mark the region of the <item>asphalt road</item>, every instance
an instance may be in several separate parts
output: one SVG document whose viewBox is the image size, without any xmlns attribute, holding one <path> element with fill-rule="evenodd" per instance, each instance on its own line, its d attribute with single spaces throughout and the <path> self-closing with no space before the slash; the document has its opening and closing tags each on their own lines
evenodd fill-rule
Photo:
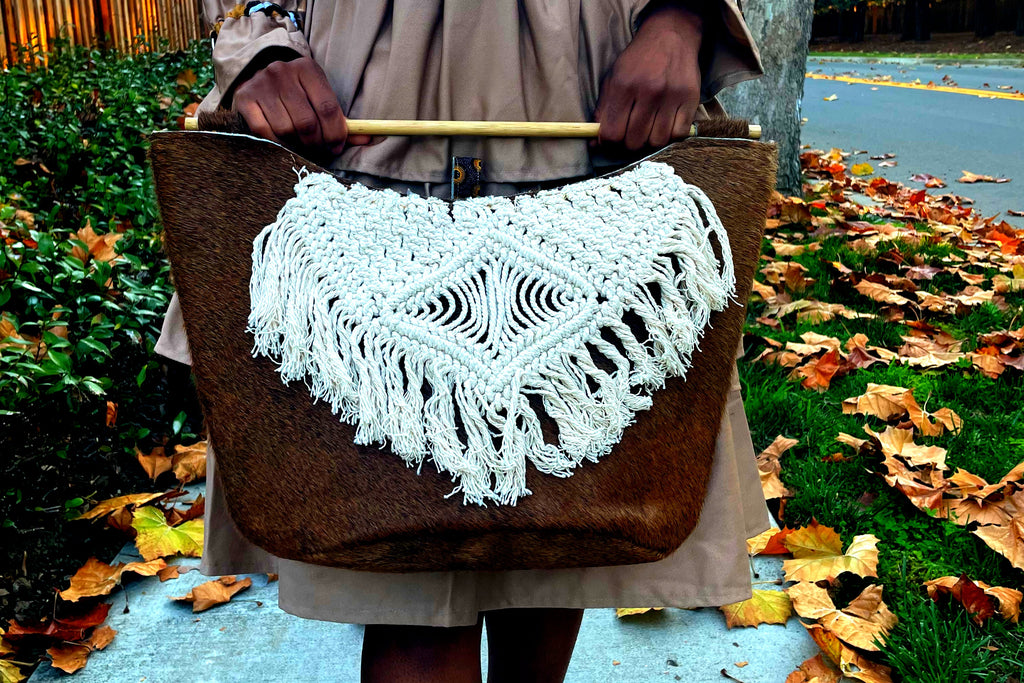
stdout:
<svg viewBox="0 0 1024 683">
<path fill-rule="evenodd" d="M 877 161 L 870 161 L 878 175 L 918 188 L 924 185 L 908 181 L 911 174 L 926 173 L 942 178 L 949 185 L 945 191 L 973 198 L 975 208 L 987 216 L 1003 212 L 1003 217 L 1018 228 L 1024 228 L 1024 218 L 1006 216 L 1006 210 L 1024 211 L 1024 101 L 980 98 L 974 95 L 810 79 L 805 79 L 802 142 L 821 149 L 868 150 L 869 154 L 850 158 L 853 162 L 868 161 L 868 156 L 895 152 L 898 167 L 880 168 Z M 985 66 L 871 64 L 812 59 L 807 63 L 807 72 L 867 78 L 889 74 L 894 81 L 944 84 L 941 79 L 947 75 L 961 88 L 983 89 L 1001 93 L 1000 84 L 1024 92 L 1024 68 Z M 1006 184 L 957 184 L 962 170 L 1012 179 Z M 834 93 L 837 100 L 824 101 Z"/>
</svg>

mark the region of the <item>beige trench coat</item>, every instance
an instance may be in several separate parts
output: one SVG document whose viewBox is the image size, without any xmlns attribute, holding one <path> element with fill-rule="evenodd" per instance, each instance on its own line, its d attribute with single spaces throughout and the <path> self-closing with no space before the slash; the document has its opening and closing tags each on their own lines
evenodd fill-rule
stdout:
<svg viewBox="0 0 1024 683">
<path fill-rule="evenodd" d="M 202 110 L 228 103 L 235 78 L 260 51 L 274 45 L 314 57 L 322 66 L 350 117 L 521 120 L 591 120 L 602 78 L 633 35 L 636 19 L 649 0 L 446 0 L 322 0 L 279 5 L 306 11 L 303 30 L 284 18 L 261 15 L 224 19 L 214 49 L 217 86 L 203 102 Z M 382 574 L 319 566 L 277 558 L 250 543 L 238 533 L 225 505 L 212 448 L 209 454 L 205 544 L 201 571 L 209 575 L 266 572 L 280 574 L 280 608 L 302 617 L 352 623 L 451 626 L 475 624 L 480 611 L 516 607 L 710 606 L 749 598 L 751 587 L 744 539 L 766 530 L 768 521 L 735 372 L 701 516 L 694 533 L 666 560 L 640 565 L 559 570 Z M 564 141 L 394 138 L 372 147 L 349 149 L 334 161 L 331 169 L 369 184 L 444 196 L 447 165 L 452 155 L 484 158 L 490 194 L 509 194 L 531 188 L 533 182 L 591 174 L 604 160 L 590 155 L 584 142 Z M 734 0 L 720 0 L 706 19 L 703 95 L 709 106 L 719 89 L 760 74 L 759 58 Z M 156 351 L 181 363 L 190 361 L 177 300 L 172 301 Z M 226 16 L 234 3 L 206 0 L 207 17 L 216 22 Z"/>
</svg>

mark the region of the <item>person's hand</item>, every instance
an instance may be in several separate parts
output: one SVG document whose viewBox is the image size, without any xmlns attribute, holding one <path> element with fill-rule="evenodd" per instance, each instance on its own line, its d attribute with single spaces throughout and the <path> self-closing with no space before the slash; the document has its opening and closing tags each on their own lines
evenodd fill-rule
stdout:
<svg viewBox="0 0 1024 683">
<path fill-rule="evenodd" d="M 275 60 L 258 69 L 234 88 L 232 108 L 241 114 L 253 134 L 293 147 L 298 147 L 315 157 L 340 154 L 346 144 L 353 145 L 368 144 L 369 136 L 349 136 L 345 116 L 322 68 L 311 58 L 299 57 L 289 61 Z"/>
<path fill-rule="evenodd" d="M 699 58 L 702 26 L 699 16 L 685 9 L 669 6 L 654 11 L 641 25 L 632 41 L 618 58 L 602 85 L 595 117 L 600 124 L 599 142 L 622 145 L 633 151 L 648 147 L 662 147 L 670 141 L 687 136 L 699 105 L 701 84 Z"/>
</svg>

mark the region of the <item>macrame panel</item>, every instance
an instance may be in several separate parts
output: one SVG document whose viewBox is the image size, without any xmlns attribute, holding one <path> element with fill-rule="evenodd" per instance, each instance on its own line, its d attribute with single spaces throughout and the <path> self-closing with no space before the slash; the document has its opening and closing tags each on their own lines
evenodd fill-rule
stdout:
<svg viewBox="0 0 1024 683">
<path fill-rule="evenodd" d="M 637 411 L 651 408 L 650 394 L 669 377 L 684 377 L 712 312 L 723 310 L 736 288 L 728 237 L 709 199 L 665 164 L 646 161 L 627 173 L 515 198 L 485 197 L 452 203 L 340 183 L 328 173 L 301 173 L 294 196 L 254 241 L 249 328 L 255 339 L 255 354 L 274 359 L 284 382 L 306 381 L 313 399 L 326 401 L 342 421 L 356 426 L 356 444 L 385 443 L 409 465 L 420 469 L 426 459 L 454 480 L 464 502 L 512 504 L 527 494 L 526 463 L 547 474 L 567 478 L 584 460 L 597 461 L 617 443 Z M 546 442 L 541 424 L 546 417 L 557 426 L 557 443 Z"/>
</svg>

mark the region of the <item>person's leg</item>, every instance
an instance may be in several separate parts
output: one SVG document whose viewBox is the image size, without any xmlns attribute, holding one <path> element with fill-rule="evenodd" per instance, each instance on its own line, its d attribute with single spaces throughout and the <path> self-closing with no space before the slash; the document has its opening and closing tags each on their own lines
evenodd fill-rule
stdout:
<svg viewBox="0 0 1024 683">
<path fill-rule="evenodd" d="M 583 615 L 583 609 L 534 609 L 524 608 L 485 612 L 488 648 L 488 683 L 562 683 L 573 652 Z"/>
<path fill-rule="evenodd" d="M 370 625 L 365 627 L 362 652 L 361 683 L 481 683 L 481 621 L 473 626 L 448 628 L 415 626 Z"/>
</svg>

